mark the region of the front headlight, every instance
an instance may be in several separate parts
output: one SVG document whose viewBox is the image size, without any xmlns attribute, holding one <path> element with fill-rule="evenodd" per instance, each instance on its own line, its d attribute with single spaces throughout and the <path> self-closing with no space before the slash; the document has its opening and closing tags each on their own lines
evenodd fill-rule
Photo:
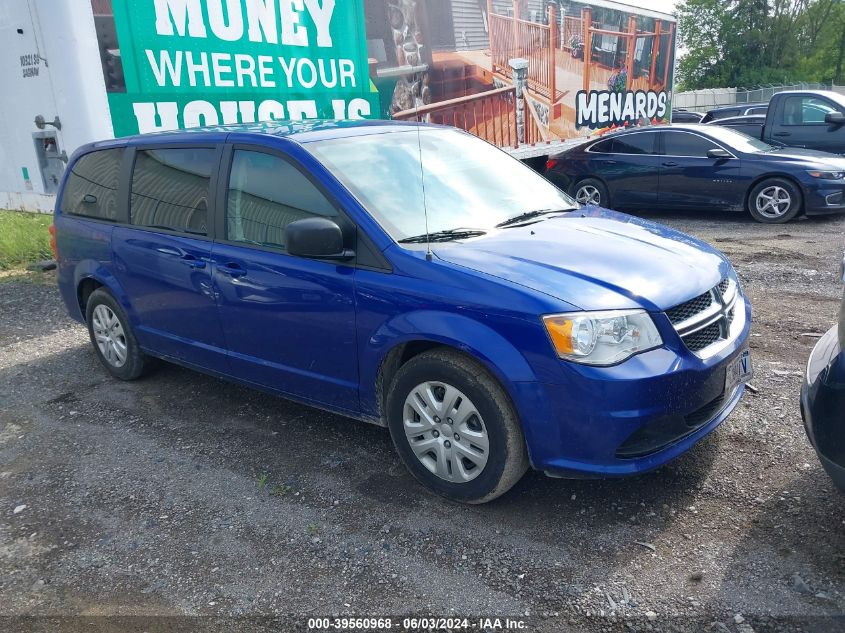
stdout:
<svg viewBox="0 0 845 633">
<path fill-rule="evenodd" d="M 555 350 L 560 358 L 584 364 L 605 366 L 618 363 L 635 354 L 662 346 L 662 338 L 648 313 L 642 310 L 617 310 L 619 311 L 579 312 L 544 316 L 543 321 Z"/>
<path fill-rule="evenodd" d="M 839 180 L 845 177 L 845 172 L 841 171 L 832 171 L 812 170 L 808 170 L 807 173 L 811 176 L 815 178 L 823 179 L 828 180 Z"/>
</svg>

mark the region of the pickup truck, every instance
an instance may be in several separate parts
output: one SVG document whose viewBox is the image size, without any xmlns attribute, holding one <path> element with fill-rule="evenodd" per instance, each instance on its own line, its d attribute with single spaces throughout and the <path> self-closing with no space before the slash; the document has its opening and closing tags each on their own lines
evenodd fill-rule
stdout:
<svg viewBox="0 0 845 633">
<path fill-rule="evenodd" d="M 771 144 L 814 149 L 839 154 L 845 154 L 845 96 L 831 91 L 790 91 L 777 93 L 772 96 L 765 116 L 757 114 L 713 121 L 709 125 L 721 125 L 731 127 Z"/>
</svg>

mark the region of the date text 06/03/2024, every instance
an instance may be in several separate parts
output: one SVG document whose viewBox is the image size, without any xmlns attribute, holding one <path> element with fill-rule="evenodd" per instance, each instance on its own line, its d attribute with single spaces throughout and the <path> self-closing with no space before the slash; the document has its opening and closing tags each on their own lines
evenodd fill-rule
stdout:
<svg viewBox="0 0 845 633">
<path fill-rule="evenodd" d="M 400 620 L 388 617 L 358 617 L 324 618 L 317 617 L 308 619 L 307 628 L 312 631 L 326 631 L 349 630 L 382 631 L 394 629 L 402 631 L 433 631 L 480 630 L 484 631 L 501 630 L 526 630 L 527 624 L 524 620 L 511 618 L 485 617 L 475 619 L 452 617 L 405 617 Z"/>
</svg>

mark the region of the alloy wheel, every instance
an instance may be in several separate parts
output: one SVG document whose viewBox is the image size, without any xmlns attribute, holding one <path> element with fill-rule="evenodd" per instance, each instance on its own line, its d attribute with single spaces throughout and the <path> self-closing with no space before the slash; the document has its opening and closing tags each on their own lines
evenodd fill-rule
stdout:
<svg viewBox="0 0 845 633">
<path fill-rule="evenodd" d="M 417 385 L 407 396 L 404 406 L 403 426 L 409 446 L 424 467 L 441 479 L 455 483 L 466 483 L 479 476 L 487 463 L 489 454 L 489 439 L 486 427 L 478 410 L 469 398 L 456 388 L 444 382 L 430 381 Z"/>
<path fill-rule="evenodd" d="M 575 198 L 577 202 L 584 205 L 590 204 L 599 205 L 601 201 L 601 196 L 599 191 L 595 186 L 589 185 L 585 185 L 578 188 Z"/>
<path fill-rule="evenodd" d="M 778 219 L 788 212 L 792 205 L 792 197 L 786 189 L 777 185 L 772 185 L 761 190 L 758 194 L 755 200 L 756 209 L 759 214 L 770 219 Z"/>
<path fill-rule="evenodd" d="M 125 333 L 122 325 L 116 314 L 106 304 L 99 304 L 93 309 L 92 324 L 95 341 L 104 359 L 111 365 L 118 368 L 123 366 L 126 362 L 127 356 L 127 343 Z"/>
</svg>

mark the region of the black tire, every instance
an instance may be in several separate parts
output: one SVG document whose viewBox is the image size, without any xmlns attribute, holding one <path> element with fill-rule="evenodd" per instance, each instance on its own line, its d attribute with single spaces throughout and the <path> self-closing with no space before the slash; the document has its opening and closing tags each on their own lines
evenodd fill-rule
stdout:
<svg viewBox="0 0 845 633">
<path fill-rule="evenodd" d="M 785 223 L 793 219 L 802 209 L 803 201 L 800 189 L 791 181 L 779 178 L 771 178 L 761 181 L 750 190 L 746 203 L 746 207 L 751 216 L 758 222 L 769 224 L 778 224 Z M 788 195 L 788 206 L 784 210 L 775 212 L 775 207 L 770 207 L 771 212 L 757 207 L 764 202 L 757 203 L 762 193 L 765 197 L 766 190 L 777 191 L 779 195 Z M 785 205 L 784 201 L 781 206 Z"/>
<path fill-rule="evenodd" d="M 593 178 L 586 178 L 575 183 L 571 188 L 570 195 L 582 204 L 594 204 L 606 208 L 610 208 L 610 197 L 606 186 L 600 180 Z M 591 188 L 595 195 L 589 197 L 594 199 L 590 202 L 586 200 L 587 192 Z M 582 198 L 580 201 L 579 196 Z"/>
<path fill-rule="evenodd" d="M 108 291 L 100 288 L 90 294 L 86 308 L 86 320 L 91 341 L 96 354 L 103 365 L 112 375 L 122 380 L 133 380 L 141 376 L 150 364 L 150 359 L 141 350 L 129 324 L 129 320 L 124 310 Z M 95 334 L 95 311 L 99 306 L 103 306 L 114 315 L 122 332 L 122 337 L 116 334 L 114 338 L 123 340 L 125 347 L 125 357 L 121 365 L 113 352 L 109 354 L 112 360 L 108 359 L 101 350 Z"/>
<path fill-rule="evenodd" d="M 425 486 L 444 497 L 461 502 L 475 504 L 487 502 L 507 492 L 523 475 L 529 466 L 525 442 L 516 413 L 506 393 L 495 379 L 477 362 L 453 350 L 441 348 L 422 353 L 401 366 L 393 379 L 387 399 L 388 426 L 396 449 L 407 468 Z M 406 399 L 423 383 L 441 381 L 463 393 L 477 412 L 480 419 L 469 417 L 470 423 L 478 425 L 487 438 L 486 462 L 472 480 L 459 482 L 442 478 L 427 468 L 413 450 L 405 430 Z M 458 426 L 448 427 L 444 422 L 442 436 L 429 431 L 428 440 L 437 437 L 442 444 L 449 445 L 446 431 L 456 431 L 451 439 L 465 448 L 469 440 L 465 437 L 455 440 Z M 457 467 L 452 460 L 463 459 L 456 443 L 454 449 L 447 449 L 449 457 L 445 461 L 451 474 Z M 425 436 L 421 434 L 417 441 L 426 440 Z M 462 465 L 459 472 L 466 472 Z M 450 410 L 457 412 L 460 406 Z"/>
</svg>

